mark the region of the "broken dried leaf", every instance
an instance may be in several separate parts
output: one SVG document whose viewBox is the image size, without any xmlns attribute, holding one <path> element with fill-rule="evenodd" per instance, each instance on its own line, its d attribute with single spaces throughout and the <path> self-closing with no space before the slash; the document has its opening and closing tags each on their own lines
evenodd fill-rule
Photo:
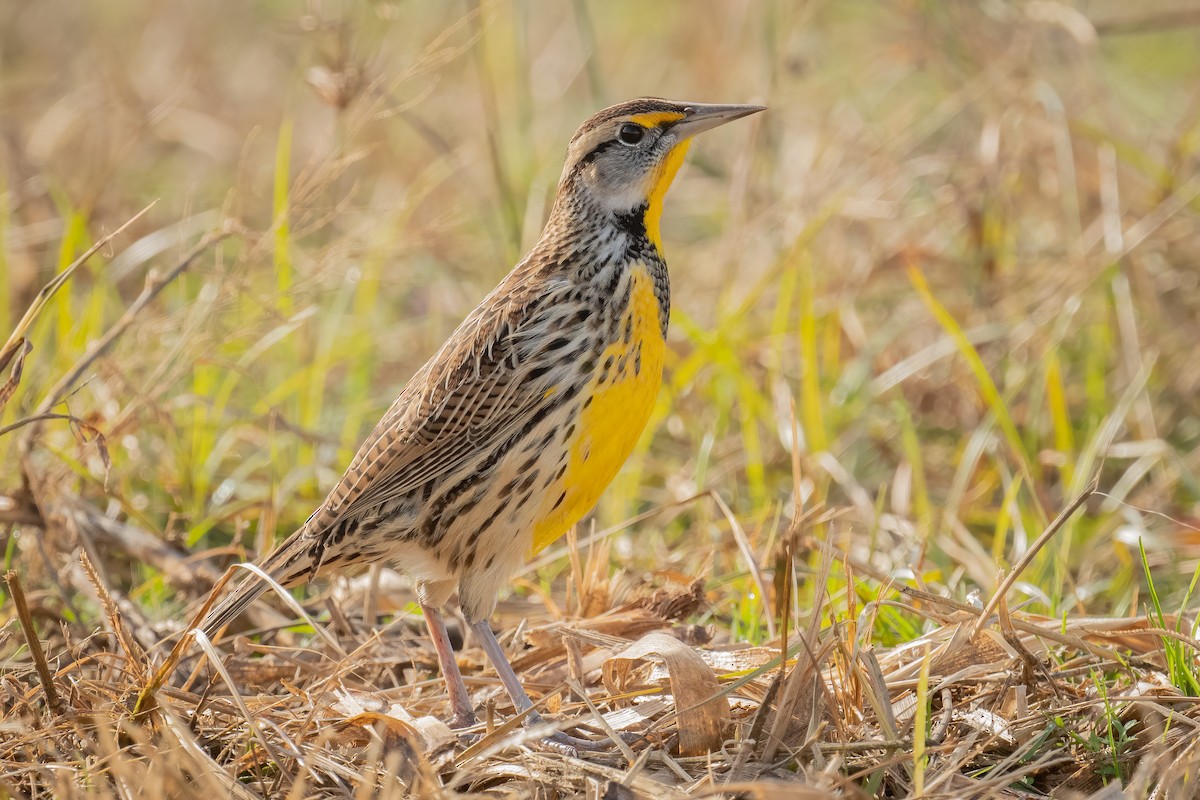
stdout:
<svg viewBox="0 0 1200 800">
<path fill-rule="evenodd" d="M 679 719 L 680 753 L 685 756 L 696 756 L 719 750 L 730 722 L 729 701 L 721 692 L 715 673 L 701 655 L 678 640 L 662 633 L 649 633 L 604 664 L 603 670 L 605 686 L 614 694 L 630 691 L 637 684 L 645 685 L 650 677 L 650 669 L 654 663 L 662 663 L 668 672 L 670 689 Z"/>
</svg>

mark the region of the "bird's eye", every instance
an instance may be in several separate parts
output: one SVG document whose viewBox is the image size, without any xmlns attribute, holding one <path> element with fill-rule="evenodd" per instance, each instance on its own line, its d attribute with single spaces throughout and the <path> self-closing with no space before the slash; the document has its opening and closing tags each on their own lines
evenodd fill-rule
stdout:
<svg viewBox="0 0 1200 800">
<path fill-rule="evenodd" d="M 630 145 L 636 145 L 643 139 L 645 132 L 645 128 L 634 123 L 625 123 L 620 128 L 618 134 L 618 138 L 623 144 Z"/>
</svg>

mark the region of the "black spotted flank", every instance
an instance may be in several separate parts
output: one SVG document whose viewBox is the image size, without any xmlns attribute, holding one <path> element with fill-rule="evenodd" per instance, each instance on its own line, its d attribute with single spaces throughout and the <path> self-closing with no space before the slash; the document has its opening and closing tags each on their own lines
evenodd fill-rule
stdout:
<svg viewBox="0 0 1200 800">
<path fill-rule="evenodd" d="M 517 489 L 523 494 L 526 494 L 532 487 L 539 476 L 539 472 L 537 470 L 533 470 L 522 480 Z"/>
<path fill-rule="evenodd" d="M 479 526 L 471 535 L 469 543 L 473 546 L 486 531 L 494 524 L 497 519 L 509 505 L 509 498 L 501 498 L 492 512 Z"/>
</svg>

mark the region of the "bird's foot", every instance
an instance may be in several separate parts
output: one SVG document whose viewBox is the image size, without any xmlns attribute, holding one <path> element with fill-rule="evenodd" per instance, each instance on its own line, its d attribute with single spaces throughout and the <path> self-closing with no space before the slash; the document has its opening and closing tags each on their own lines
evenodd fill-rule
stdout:
<svg viewBox="0 0 1200 800">
<path fill-rule="evenodd" d="M 602 752 L 612 749 L 615 745 L 611 737 L 605 737 L 597 740 L 579 738 L 562 731 L 556 731 L 531 744 L 534 747 L 575 757 L 581 752 Z M 617 732 L 617 736 L 626 744 L 632 744 L 642 737 L 638 734 L 627 732 Z M 542 725 L 547 724 L 546 720 L 534 711 L 526 721 L 526 725 Z"/>
<path fill-rule="evenodd" d="M 448 724 L 451 730 L 455 734 L 462 745 L 468 748 L 478 743 L 483 737 L 483 733 L 469 730 L 477 726 L 478 721 L 473 712 L 468 710 L 464 714 L 456 710 Z"/>
<path fill-rule="evenodd" d="M 465 714 L 456 710 L 449 722 L 449 727 L 454 731 L 462 736 L 465 729 L 473 727 L 477 724 L 477 720 L 473 712 L 468 710 Z"/>
<path fill-rule="evenodd" d="M 543 749 L 550 752 L 555 752 L 572 757 L 578 757 L 580 752 L 601 752 L 611 749 L 614 745 L 611 739 L 590 740 L 576 737 L 561 731 L 558 731 L 530 744 L 536 749 Z M 626 738 L 622 734 L 622 739 Z"/>
<path fill-rule="evenodd" d="M 533 749 L 545 752 L 551 752 L 571 757 L 579 757 L 580 752 L 602 752 L 614 748 L 614 743 L 610 737 L 596 740 L 580 738 L 561 731 L 554 731 L 546 736 L 522 742 Z M 449 725 L 466 746 L 472 746 L 484 739 L 485 733 L 466 730 L 478 724 L 473 713 L 468 715 L 455 715 Z M 534 711 L 525 720 L 526 727 L 538 727 L 550 725 L 546 719 Z M 621 732 L 617 735 L 627 744 L 632 744 L 642 737 L 636 733 Z"/>
</svg>

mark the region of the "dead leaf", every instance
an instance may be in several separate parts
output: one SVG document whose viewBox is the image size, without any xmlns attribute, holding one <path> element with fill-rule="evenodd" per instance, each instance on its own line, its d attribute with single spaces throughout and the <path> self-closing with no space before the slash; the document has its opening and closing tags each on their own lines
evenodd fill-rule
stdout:
<svg viewBox="0 0 1200 800">
<path fill-rule="evenodd" d="M 351 741 L 367 740 L 369 731 L 382 738 L 385 752 L 398 754 L 399 777 L 406 786 L 413 787 L 420 781 L 433 781 L 436 773 L 452 759 L 457 737 L 443 722 L 431 717 L 414 717 L 400 704 L 388 698 L 361 692 L 338 690 L 329 708 L 337 714 L 332 721 L 337 731 Z"/>
<path fill-rule="evenodd" d="M 604 663 L 603 672 L 605 684 L 611 694 L 619 694 L 652 684 L 653 665 L 661 664 L 665 667 L 678 716 L 681 756 L 696 756 L 719 750 L 724 740 L 726 729 L 731 722 L 728 698 L 722 694 L 715 673 L 701 655 L 678 640 L 663 633 L 649 633 Z"/>
<path fill-rule="evenodd" d="M 0 356 L 0 370 L 12 360 L 12 366 L 9 378 L 0 388 L 0 410 L 2 410 L 16 391 L 22 375 L 25 358 L 32 349 L 31 343 L 27 340 L 22 338 L 17 341 Z"/>
</svg>

